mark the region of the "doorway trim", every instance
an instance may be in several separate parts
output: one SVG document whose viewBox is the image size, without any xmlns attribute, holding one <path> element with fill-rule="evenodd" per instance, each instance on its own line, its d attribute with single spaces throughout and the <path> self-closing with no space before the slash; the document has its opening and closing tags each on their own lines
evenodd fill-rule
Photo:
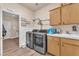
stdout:
<svg viewBox="0 0 79 59">
<path fill-rule="evenodd" d="M 20 25 L 21 25 L 21 15 L 18 13 L 17 12 L 12 12 L 6 9 L 1 9 L 0 13 L 1 12 L 1 31 L 2 31 L 2 21 L 3 19 L 2 18 L 3 18 L 3 12 L 7 12 L 7 13 L 10 13 L 15 15 L 18 15 L 19 16 L 18 22 L 19 21 L 19 32 L 20 32 L 20 28 L 22 27 Z M 1 38 L 2 38 L 2 40 L 1 40 L 2 43 L 1 44 L 3 44 L 3 37 L 2 37 L 2 33 L 1 33 Z M 20 37 L 19 37 L 19 47 L 20 47 Z M 3 45 L 1 45 L 2 46 L 2 49 L 1 50 L 3 51 Z M 0 54 L 3 55 L 3 54 Z M 20 36 L 20 34 L 19 35 Z M 3 53 L 3 52 L 2 53 Z"/>
</svg>

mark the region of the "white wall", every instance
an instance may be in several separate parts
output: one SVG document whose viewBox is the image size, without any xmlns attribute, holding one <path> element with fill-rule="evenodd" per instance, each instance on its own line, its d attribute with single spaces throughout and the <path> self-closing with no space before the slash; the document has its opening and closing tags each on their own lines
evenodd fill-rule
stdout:
<svg viewBox="0 0 79 59">
<path fill-rule="evenodd" d="M 52 4 L 52 3 L 40 9 L 35 12 L 35 17 L 37 18 L 41 18 L 39 19 L 44 20 L 49 19 L 49 12 L 51 10 L 55 8 L 60 7 L 60 4 L 55 4 L 57 3 L 53 4 L 55 3 Z M 49 20 L 48 21 L 48 22 L 46 22 L 48 25 L 43 25 L 43 29 L 47 29 L 49 27 Z M 44 24 L 44 21 L 43 22 Z"/>
<path fill-rule="evenodd" d="M 1 15 L 1 5 L 0 8 L 0 56 L 1 54 L 1 36 L 2 28 L 1 30 L 2 26 L 1 28 L 2 24 Z"/>
<path fill-rule="evenodd" d="M 1 9 L 7 10 L 14 13 L 20 14 L 21 16 L 26 18 L 26 20 L 30 20 L 33 16 L 33 12 L 27 8 L 24 7 L 18 4 L 14 3 L 4 3 L 6 4 L 2 3 L 4 4 L 0 4 L 1 5 Z M 26 43 L 25 40 L 26 42 L 26 38 L 24 38 L 26 34 L 25 33 L 26 31 L 20 31 L 24 29 L 25 30 L 25 27 L 20 27 L 22 28 L 18 28 L 20 29 L 19 34 L 20 32 L 19 39 L 20 47 L 24 45 Z M 12 12 L 12 10 L 13 10 L 13 11 Z M 26 27 L 26 29 L 27 29 L 27 28 Z"/>
<path fill-rule="evenodd" d="M 72 24 L 70 25 L 65 25 L 53 26 L 55 28 L 61 30 L 61 33 L 65 33 L 68 32 L 74 34 L 79 34 L 79 24 Z M 72 30 L 72 26 L 74 26 L 75 25 L 77 27 L 77 31 L 74 31 Z"/>
<path fill-rule="evenodd" d="M 14 11 L 14 13 L 17 13 L 28 19 L 31 19 L 33 16 L 33 12 L 26 8 L 18 4 L 14 3 L 4 3 L 0 4 L 2 9 L 7 9 L 5 10 L 9 9 Z"/>
<path fill-rule="evenodd" d="M 11 15 L 10 16 L 6 15 L 7 16 L 3 16 L 3 22 L 2 22 L 4 26 L 6 31 L 7 31 L 6 36 L 3 38 L 7 39 L 11 38 L 15 38 L 19 37 L 18 30 L 19 32 L 19 17 L 18 16 L 14 17 Z M 5 14 L 5 13 L 4 12 L 4 14 Z M 16 17 L 17 17 L 17 18 L 16 19 Z"/>
<path fill-rule="evenodd" d="M 53 4 L 55 3 L 51 4 L 53 3 L 50 4 L 46 6 L 41 9 L 37 10 L 35 13 L 35 17 L 42 19 L 40 20 L 49 19 L 49 11 L 60 6 L 60 4 L 55 4 L 57 3 Z"/>
</svg>

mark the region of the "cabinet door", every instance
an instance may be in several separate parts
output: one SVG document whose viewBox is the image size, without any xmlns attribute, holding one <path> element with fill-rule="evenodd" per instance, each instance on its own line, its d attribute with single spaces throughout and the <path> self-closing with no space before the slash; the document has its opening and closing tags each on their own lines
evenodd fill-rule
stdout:
<svg viewBox="0 0 79 59">
<path fill-rule="evenodd" d="M 64 44 L 61 46 L 61 55 L 64 56 L 79 56 L 79 46 L 75 46 L 71 44 L 62 43 Z"/>
<path fill-rule="evenodd" d="M 79 21 L 79 4 L 75 3 L 77 4 L 71 4 L 71 21 L 72 19 L 71 23 L 73 24 L 76 24 L 77 23 L 78 25 Z"/>
<path fill-rule="evenodd" d="M 67 6 L 63 6 L 61 11 L 63 12 L 61 12 L 62 16 L 61 15 L 62 18 L 62 24 L 70 24 L 71 22 L 70 18 L 71 6 L 69 5 L 65 5 Z"/>
<path fill-rule="evenodd" d="M 50 25 L 59 25 L 60 23 L 60 8 L 56 8 L 56 9 L 50 11 Z"/>
<path fill-rule="evenodd" d="M 64 56 L 79 56 L 79 40 L 66 39 L 61 39 L 61 55 Z"/>
<path fill-rule="evenodd" d="M 60 39 L 58 38 L 52 37 L 48 37 L 48 53 L 55 55 L 60 55 L 59 51 L 60 53 L 60 49 L 58 48 L 60 48 L 59 41 L 56 41 Z M 56 40 L 53 39 L 58 39 Z"/>
<path fill-rule="evenodd" d="M 62 13 L 62 24 L 78 24 L 79 22 L 79 15 L 78 17 L 79 13 L 79 4 L 68 4 L 70 5 L 63 6 L 61 11 L 62 11 L 61 15 Z"/>
</svg>

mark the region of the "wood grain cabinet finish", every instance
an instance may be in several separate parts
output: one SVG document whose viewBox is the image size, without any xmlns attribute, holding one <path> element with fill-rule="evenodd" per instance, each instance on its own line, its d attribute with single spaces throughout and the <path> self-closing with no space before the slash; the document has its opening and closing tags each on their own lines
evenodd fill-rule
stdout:
<svg viewBox="0 0 79 59">
<path fill-rule="evenodd" d="M 47 46 L 48 48 L 47 49 L 48 53 L 58 56 L 60 55 L 60 47 L 59 38 L 48 36 L 48 42 Z"/>
<path fill-rule="evenodd" d="M 63 24 L 61 25 L 66 24 L 79 24 L 79 3 L 75 3 L 71 4 L 67 4 L 63 6 L 57 8 L 50 11 L 50 24 L 51 26 L 56 25 L 58 25 Z"/>
<path fill-rule="evenodd" d="M 79 15 L 78 17 L 79 13 L 79 4 L 71 4 L 61 7 L 62 13 L 61 12 L 62 16 L 62 24 L 78 24 L 79 22 Z"/>
<path fill-rule="evenodd" d="M 79 56 L 79 41 L 77 40 L 65 39 L 61 39 L 61 56 Z"/>
<path fill-rule="evenodd" d="M 61 18 L 62 22 L 60 23 L 65 24 L 70 24 L 71 23 L 70 14 L 71 10 L 71 6 L 69 5 L 68 5 L 61 7 L 62 12 L 61 10 L 62 17 L 61 15 L 62 20 Z"/>
<path fill-rule="evenodd" d="M 72 19 L 71 24 L 77 23 L 75 24 L 79 24 L 79 3 L 75 3 L 77 4 L 71 4 L 71 21 Z"/>
<path fill-rule="evenodd" d="M 60 38 L 56 37 L 48 36 L 47 45 L 47 52 L 53 55 L 60 56 L 79 56 L 79 40 L 71 39 L 64 38 Z"/>
<path fill-rule="evenodd" d="M 60 25 L 60 21 L 61 23 L 60 18 L 60 7 L 59 7 L 55 9 L 50 11 L 50 24 L 51 26 L 56 25 Z"/>
</svg>

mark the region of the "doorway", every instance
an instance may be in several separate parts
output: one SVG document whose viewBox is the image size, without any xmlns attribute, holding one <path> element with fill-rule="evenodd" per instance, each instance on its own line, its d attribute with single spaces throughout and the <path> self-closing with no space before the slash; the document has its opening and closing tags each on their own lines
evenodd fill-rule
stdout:
<svg viewBox="0 0 79 59">
<path fill-rule="evenodd" d="M 3 55 L 4 53 L 5 52 L 11 50 L 12 50 L 19 47 L 19 15 L 11 13 L 6 11 L 2 11 L 2 29 L 3 43 Z"/>
</svg>

